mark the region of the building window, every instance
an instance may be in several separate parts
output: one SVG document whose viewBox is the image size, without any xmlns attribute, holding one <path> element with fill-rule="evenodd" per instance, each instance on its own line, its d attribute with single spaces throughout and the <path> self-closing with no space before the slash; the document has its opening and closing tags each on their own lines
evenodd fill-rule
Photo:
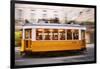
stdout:
<svg viewBox="0 0 100 69">
<path fill-rule="evenodd" d="M 56 14 L 54 14 L 54 17 L 58 17 L 58 15 Z"/>
<path fill-rule="evenodd" d="M 32 10 L 30 11 L 34 11 L 36 10 Z"/>
<path fill-rule="evenodd" d="M 23 20 L 23 9 L 16 8 L 15 11 L 15 23 L 18 24 L 22 24 Z"/>
<path fill-rule="evenodd" d="M 43 17 L 46 17 L 47 15 L 48 14 L 43 14 Z"/>
<path fill-rule="evenodd" d="M 54 13 L 57 13 L 57 11 L 54 11 Z"/>
<path fill-rule="evenodd" d="M 74 40 L 78 40 L 79 38 L 79 31 L 77 30 L 73 30 L 73 38 Z"/>
<path fill-rule="evenodd" d="M 43 12 L 47 12 L 47 10 L 43 10 Z"/>
<path fill-rule="evenodd" d="M 18 18 L 18 20 L 21 20 L 22 18 L 22 13 L 23 13 L 22 9 L 18 9 L 17 12 L 18 16 L 17 14 Z"/>
<path fill-rule="evenodd" d="M 60 37 L 59 35 L 60 39 L 61 40 L 65 40 L 65 30 L 64 29 L 60 29 L 59 31 Z"/>
<path fill-rule="evenodd" d="M 36 29 L 36 40 L 43 40 L 43 29 Z"/>
<path fill-rule="evenodd" d="M 31 32 L 32 34 L 31 29 L 25 29 L 25 39 L 30 39 L 31 37 Z"/>
<path fill-rule="evenodd" d="M 73 30 L 69 29 L 67 31 L 67 40 L 72 40 L 72 31 Z"/>
</svg>

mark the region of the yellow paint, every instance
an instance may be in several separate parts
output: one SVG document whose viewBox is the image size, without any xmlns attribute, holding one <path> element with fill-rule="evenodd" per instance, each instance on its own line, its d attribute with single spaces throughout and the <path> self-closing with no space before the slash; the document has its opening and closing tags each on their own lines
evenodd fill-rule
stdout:
<svg viewBox="0 0 100 69">
<path fill-rule="evenodd" d="M 21 46 L 20 51 L 23 52 L 25 47 L 24 48 L 25 43 L 24 40 L 21 40 Z"/>
<path fill-rule="evenodd" d="M 72 41 L 73 40 L 69 41 L 68 40 L 66 41 L 36 41 L 32 42 L 32 48 L 31 48 L 33 52 L 44 51 L 54 51 L 67 50 L 78 50 L 86 46 L 83 46 L 81 41 L 77 40 L 79 41 L 74 40 Z"/>
<path fill-rule="evenodd" d="M 21 51 L 25 51 L 23 50 L 28 51 L 29 51 L 29 50 L 33 52 L 37 52 L 50 51 L 57 51 L 70 50 L 80 50 L 81 48 L 85 48 L 86 47 L 84 43 L 86 43 L 81 40 L 64 40 L 58 41 L 59 40 L 55 41 L 57 40 L 49 41 L 45 40 L 47 41 L 33 41 L 33 42 L 29 40 L 28 43 L 29 47 L 28 45 L 28 48 L 24 48 L 27 46 L 25 44 L 27 43 L 24 43 L 26 41 L 25 39 L 23 43 L 23 41 L 22 40 L 22 44 Z"/>
</svg>

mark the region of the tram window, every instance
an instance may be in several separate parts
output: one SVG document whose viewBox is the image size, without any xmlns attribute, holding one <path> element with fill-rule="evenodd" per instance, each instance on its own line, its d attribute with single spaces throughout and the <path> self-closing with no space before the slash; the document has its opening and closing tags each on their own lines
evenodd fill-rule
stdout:
<svg viewBox="0 0 100 69">
<path fill-rule="evenodd" d="M 81 39 L 85 39 L 85 30 L 81 30 Z"/>
<path fill-rule="evenodd" d="M 25 39 L 30 39 L 31 37 L 31 29 L 25 29 Z"/>
<path fill-rule="evenodd" d="M 36 40 L 42 40 L 43 38 L 43 37 L 42 33 L 43 29 L 36 29 Z"/>
<path fill-rule="evenodd" d="M 73 38 L 74 40 L 78 40 L 79 38 L 79 31 L 77 30 L 73 30 Z"/>
<path fill-rule="evenodd" d="M 59 29 L 60 36 L 60 40 L 65 40 L 65 31 L 66 30 L 62 29 L 60 31 Z"/>
<path fill-rule="evenodd" d="M 45 29 L 44 31 L 45 39 L 43 40 L 50 40 L 50 30 L 49 29 Z"/>
<path fill-rule="evenodd" d="M 72 40 L 72 30 L 70 29 L 68 30 L 67 31 L 67 40 Z"/>
<path fill-rule="evenodd" d="M 58 40 L 58 29 L 54 29 L 52 33 L 52 39 L 54 40 Z"/>
</svg>

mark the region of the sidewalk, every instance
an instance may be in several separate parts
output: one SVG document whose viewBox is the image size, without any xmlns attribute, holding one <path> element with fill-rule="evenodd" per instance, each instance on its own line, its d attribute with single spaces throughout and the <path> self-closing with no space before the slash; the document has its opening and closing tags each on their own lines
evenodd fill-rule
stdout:
<svg viewBox="0 0 100 69">
<path fill-rule="evenodd" d="M 90 44 L 86 44 L 86 47 L 94 47 L 94 43 Z"/>
<path fill-rule="evenodd" d="M 15 47 L 15 51 L 18 52 L 20 49 L 20 47 Z"/>
</svg>

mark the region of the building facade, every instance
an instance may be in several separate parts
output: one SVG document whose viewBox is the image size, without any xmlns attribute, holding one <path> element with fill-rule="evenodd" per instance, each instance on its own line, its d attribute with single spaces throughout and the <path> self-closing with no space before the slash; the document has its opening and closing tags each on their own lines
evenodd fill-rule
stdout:
<svg viewBox="0 0 100 69">
<path fill-rule="evenodd" d="M 74 21 L 78 21 L 80 23 L 87 21 L 88 22 L 92 22 L 94 27 L 94 21 L 95 21 L 94 18 L 94 9 L 90 8 L 85 8 L 73 7 L 69 7 L 53 6 L 37 5 L 20 4 L 16 4 L 15 7 L 15 20 L 16 30 L 21 29 L 21 26 L 25 24 L 26 22 L 35 23 L 61 23 L 59 24 L 67 23 L 72 20 Z M 94 39 L 94 28 L 95 27 L 89 28 L 91 27 L 91 23 L 90 25 L 85 24 L 86 28 L 87 26 L 86 37 L 86 42 L 88 43 L 95 42 L 93 41 Z"/>
</svg>

